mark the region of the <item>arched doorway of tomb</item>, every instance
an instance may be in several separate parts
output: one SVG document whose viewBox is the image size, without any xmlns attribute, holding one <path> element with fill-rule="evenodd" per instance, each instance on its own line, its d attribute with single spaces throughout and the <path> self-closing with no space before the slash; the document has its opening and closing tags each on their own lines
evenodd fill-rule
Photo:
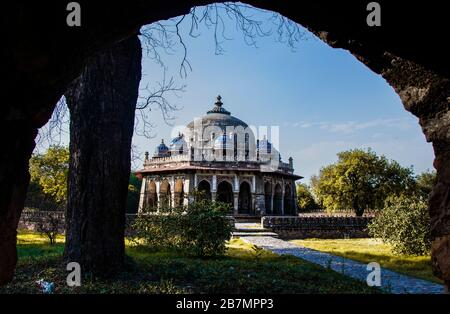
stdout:
<svg viewBox="0 0 450 314">
<path fill-rule="evenodd" d="M 227 181 L 223 181 L 218 184 L 217 191 L 217 201 L 223 202 L 229 204 L 230 204 L 230 210 L 233 210 L 234 202 L 233 192 L 232 185 Z"/>
<path fill-rule="evenodd" d="M 293 215 L 293 209 L 292 194 L 292 190 L 290 184 L 286 184 L 285 186 L 284 201 L 284 214 L 287 215 Z"/>
<path fill-rule="evenodd" d="M 202 199 L 206 199 L 211 200 L 211 190 L 209 181 L 203 180 L 201 181 L 200 181 L 197 187 L 197 191 L 199 192 L 199 198 Z"/>
<path fill-rule="evenodd" d="M 274 194 L 274 198 L 273 202 L 274 206 L 273 210 L 273 214 L 278 215 L 282 214 L 281 213 L 282 201 L 282 189 L 281 185 L 277 183 L 275 186 Z"/>
<path fill-rule="evenodd" d="M 182 179 L 178 179 L 175 181 L 174 192 L 174 207 L 180 207 L 183 205 L 184 197 L 184 190 L 183 181 Z"/>
<path fill-rule="evenodd" d="M 169 180 L 163 180 L 160 186 L 160 209 L 164 211 L 169 209 L 171 205 L 171 187 L 168 181 Z"/>
<path fill-rule="evenodd" d="M 248 182 L 245 181 L 241 183 L 239 193 L 238 212 L 241 214 L 248 214 L 250 213 L 252 208 L 250 186 Z"/>
<path fill-rule="evenodd" d="M 155 182 L 152 180 L 148 182 L 147 187 L 146 195 L 146 199 L 143 210 L 146 211 L 157 211 L 158 197 L 156 190 L 156 186 Z"/>
<path fill-rule="evenodd" d="M 265 204 L 265 208 L 267 216 L 268 215 L 272 214 L 272 185 L 270 182 L 266 182 L 264 186 Z"/>
</svg>

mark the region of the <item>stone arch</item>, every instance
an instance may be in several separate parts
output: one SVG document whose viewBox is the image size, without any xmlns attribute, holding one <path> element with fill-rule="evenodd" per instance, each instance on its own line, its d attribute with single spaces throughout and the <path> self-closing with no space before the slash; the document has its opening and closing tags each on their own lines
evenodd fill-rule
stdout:
<svg viewBox="0 0 450 314">
<path fill-rule="evenodd" d="M 450 162 L 448 125 L 445 121 L 448 111 L 449 72 L 446 59 L 447 54 L 441 41 L 428 42 L 432 48 L 420 51 L 414 49 L 416 35 L 419 30 L 432 34 L 446 26 L 446 10 L 430 12 L 431 6 L 397 6 L 390 2 L 384 4 L 389 6 L 388 25 L 380 33 L 361 26 L 360 12 L 365 11 L 351 2 L 345 3 L 339 2 L 331 3 L 322 1 L 305 2 L 300 11 L 288 3 L 244 1 L 246 3 L 277 12 L 308 28 L 322 40 L 330 45 L 347 50 L 377 73 L 381 74 L 400 96 L 407 110 L 419 117 L 428 142 L 433 142 L 436 157 L 435 161 L 438 177 L 430 202 L 433 248 L 433 266 L 450 287 L 449 255 L 447 248 L 450 242 L 448 223 L 450 180 L 449 168 Z M 46 91 L 41 95 L 34 95 L 35 106 L 29 110 L 27 93 L 22 97 L 25 101 L 12 102 L 4 111 L 14 110 L 25 122 L 29 122 L 23 130 L 7 142 L 10 155 L 17 158 L 6 158 L 2 168 L 6 174 L 5 178 L 19 176 L 13 183 L 8 182 L 3 185 L 10 187 L 1 197 L 1 202 L 8 205 L 6 217 L 1 228 L 5 235 L 0 232 L 7 252 L 0 257 L 0 270 L 6 269 L 7 276 L 0 272 L 0 283 L 9 280 L 15 264 L 15 230 L 28 183 L 27 163 L 33 147 L 37 129 L 47 121 L 49 117 L 42 118 L 41 112 L 49 112 L 65 88 L 75 77 L 89 54 L 83 53 L 88 50 L 94 53 L 128 36 L 144 23 L 150 23 L 188 13 L 192 6 L 210 3 L 193 1 L 180 4 L 161 6 L 157 13 L 148 5 L 128 3 L 130 8 L 125 12 L 120 4 L 110 6 L 108 20 L 99 16 L 92 26 L 83 30 L 83 35 L 73 39 L 65 28 L 52 28 L 41 48 L 57 47 L 63 42 L 70 42 L 75 49 L 48 65 L 44 65 L 38 70 L 45 75 L 15 76 L 20 71 L 14 67 L 8 68 L 7 77 L 17 78 L 8 83 L 13 87 L 4 97 L 16 99 L 17 86 L 22 86 L 24 79 Z M 50 5 L 43 4 L 38 7 L 23 7 L 23 19 L 11 19 L 11 38 L 17 35 L 19 21 L 26 21 L 31 25 L 36 25 L 41 20 L 47 21 L 46 25 L 54 25 L 55 17 L 51 15 Z M 407 30 L 390 22 L 406 15 L 413 20 L 425 15 L 435 17 L 426 24 L 412 23 Z M 98 31 L 100 25 L 116 24 L 116 32 Z M 42 28 L 30 28 L 30 37 L 35 38 L 41 34 Z M 40 59 L 40 55 L 31 53 L 25 57 L 32 63 Z M 92 4 L 90 12 L 102 12 L 101 4 Z M 7 48 L 7 54 L 14 55 L 20 44 Z M 60 85 L 53 85 L 57 78 Z M 112 27 L 103 27 L 107 30 Z M 344 26 L 342 20 L 347 22 Z"/>
<path fill-rule="evenodd" d="M 157 209 L 158 201 L 158 197 L 157 193 L 156 184 L 154 180 L 150 180 L 147 184 L 144 207 L 143 210 L 146 211 L 154 211 Z"/>
<path fill-rule="evenodd" d="M 180 178 L 176 180 L 174 184 L 174 207 L 180 207 L 183 205 L 184 199 L 184 184 L 182 179 Z"/>
<path fill-rule="evenodd" d="M 211 186 L 209 182 L 206 180 L 204 179 L 200 181 L 197 186 L 197 190 L 200 194 L 199 197 L 202 198 L 206 199 L 211 200 Z"/>
<path fill-rule="evenodd" d="M 251 180 L 250 180 L 247 178 L 242 178 L 240 181 L 240 185 L 242 185 L 242 183 L 247 183 L 249 185 L 250 189 L 251 192 L 252 188 L 252 184 Z"/>
<path fill-rule="evenodd" d="M 291 186 L 289 183 L 285 185 L 284 194 L 284 203 L 283 201 L 284 209 L 284 214 L 287 215 L 293 215 L 294 213 L 292 190 Z"/>
<path fill-rule="evenodd" d="M 240 185 L 239 191 L 238 204 L 238 213 L 243 214 L 249 214 L 252 210 L 252 204 L 251 189 L 250 185 L 247 181 L 243 181 Z"/>
<path fill-rule="evenodd" d="M 169 181 L 166 179 L 165 179 L 161 182 L 160 187 L 159 199 L 160 201 L 160 208 L 164 210 L 165 209 L 167 209 L 171 207 L 171 187 Z"/>
<path fill-rule="evenodd" d="M 281 215 L 282 211 L 282 188 L 280 184 L 278 183 L 277 183 L 274 188 L 273 205 L 273 214 L 276 215 Z"/>
<path fill-rule="evenodd" d="M 266 181 L 264 185 L 264 189 L 265 205 L 266 214 L 268 214 L 268 215 L 272 214 L 272 185 L 270 181 Z"/>
<path fill-rule="evenodd" d="M 216 200 L 222 202 L 229 204 L 230 204 L 232 210 L 234 205 L 234 200 L 233 189 L 232 184 L 226 180 L 223 180 L 218 184 L 217 189 L 217 196 Z"/>
</svg>

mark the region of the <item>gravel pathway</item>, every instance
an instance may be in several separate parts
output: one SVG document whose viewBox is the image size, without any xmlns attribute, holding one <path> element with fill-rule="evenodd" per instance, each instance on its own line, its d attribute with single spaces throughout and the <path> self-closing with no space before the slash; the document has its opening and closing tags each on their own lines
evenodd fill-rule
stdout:
<svg viewBox="0 0 450 314">
<path fill-rule="evenodd" d="M 367 270 L 367 265 L 353 260 L 322 252 L 293 244 L 287 241 L 272 237 L 262 236 L 248 236 L 241 238 L 243 240 L 278 254 L 289 254 L 305 260 L 322 266 L 326 268 L 330 268 L 335 271 L 365 282 L 368 275 L 373 269 Z M 391 293 L 398 294 L 437 294 L 444 293 L 444 286 L 439 284 L 405 275 L 389 270 L 381 268 L 381 288 Z"/>
</svg>

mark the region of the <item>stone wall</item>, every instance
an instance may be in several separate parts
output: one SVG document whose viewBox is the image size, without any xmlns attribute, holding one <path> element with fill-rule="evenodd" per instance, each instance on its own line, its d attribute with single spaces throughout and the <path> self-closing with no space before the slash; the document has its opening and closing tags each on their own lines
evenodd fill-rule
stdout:
<svg viewBox="0 0 450 314">
<path fill-rule="evenodd" d="M 295 216 L 286 217 L 276 216 L 266 216 L 262 218 L 262 226 L 276 233 L 282 238 L 294 238 L 298 239 L 309 238 L 356 238 L 369 237 L 367 229 L 367 226 L 373 217 L 359 217 L 337 216 L 305 216 L 301 217 Z"/>
<path fill-rule="evenodd" d="M 18 229 L 33 231 L 39 232 L 39 224 L 45 222 L 43 223 L 48 223 L 52 218 L 57 220 L 58 224 L 58 232 L 64 235 L 65 231 L 65 212 L 61 211 L 28 211 L 24 210 L 21 216 L 19 221 L 19 225 Z M 133 231 L 132 226 L 137 214 L 126 214 L 125 231 L 125 236 L 131 235 Z M 234 228 L 235 222 L 235 218 L 232 216 L 227 216 L 227 217 Z"/>
<path fill-rule="evenodd" d="M 65 232 L 65 213 L 61 211 L 28 211 L 24 210 L 21 215 L 18 226 L 18 229 L 33 231 L 39 231 L 39 224 L 44 223 L 48 225 L 52 220 L 57 223 L 58 231 L 59 233 L 64 234 Z"/>
</svg>

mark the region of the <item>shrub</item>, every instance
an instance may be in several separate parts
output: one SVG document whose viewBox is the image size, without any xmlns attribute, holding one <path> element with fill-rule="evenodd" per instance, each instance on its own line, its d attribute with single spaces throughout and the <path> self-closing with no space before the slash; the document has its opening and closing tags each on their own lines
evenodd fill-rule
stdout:
<svg viewBox="0 0 450 314">
<path fill-rule="evenodd" d="M 209 200 L 200 198 L 187 206 L 168 210 L 160 209 L 161 214 L 155 214 L 143 213 L 138 215 L 132 227 L 134 231 L 132 240 L 137 243 L 153 249 L 179 249 L 189 255 L 193 255 L 199 257 L 210 257 L 224 254 L 226 250 L 226 241 L 230 239 L 233 227 L 226 215 L 229 211 L 229 205 L 219 202 L 213 202 Z"/>
<path fill-rule="evenodd" d="M 226 250 L 226 241 L 230 239 L 233 227 L 226 215 L 229 211 L 229 205 L 221 202 L 212 202 L 206 199 L 201 199 L 190 204 L 185 215 L 182 216 L 180 220 L 181 224 L 180 229 L 181 236 L 180 238 L 182 248 L 194 255 L 200 257 L 223 255 Z"/>
<path fill-rule="evenodd" d="M 46 235 L 49 240 L 51 246 L 56 243 L 56 238 L 60 230 L 64 227 L 64 223 L 62 218 L 59 214 L 59 212 L 48 212 L 46 216 L 39 218 L 35 229 L 42 235 Z"/>
<path fill-rule="evenodd" d="M 411 197 L 399 196 L 386 199 L 385 207 L 382 210 L 373 220 L 368 226 L 370 235 L 381 238 L 384 242 L 391 244 L 395 253 L 400 254 L 423 255 L 429 254 L 431 246 L 430 235 L 430 220 L 427 205 L 425 201 L 417 197 Z"/>
<path fill-rule="evenodd" d="M 136 244 L 155 249 L 163 249 L 177 246 L 177 240 L 179 233 L 178 227 L 181 223 L 179 221 L 181 217 L 180 213 L 154 214 L 142 213 L 137 216 L 132 226 L 132 233 L 129 239 Z"/>
</svg>

